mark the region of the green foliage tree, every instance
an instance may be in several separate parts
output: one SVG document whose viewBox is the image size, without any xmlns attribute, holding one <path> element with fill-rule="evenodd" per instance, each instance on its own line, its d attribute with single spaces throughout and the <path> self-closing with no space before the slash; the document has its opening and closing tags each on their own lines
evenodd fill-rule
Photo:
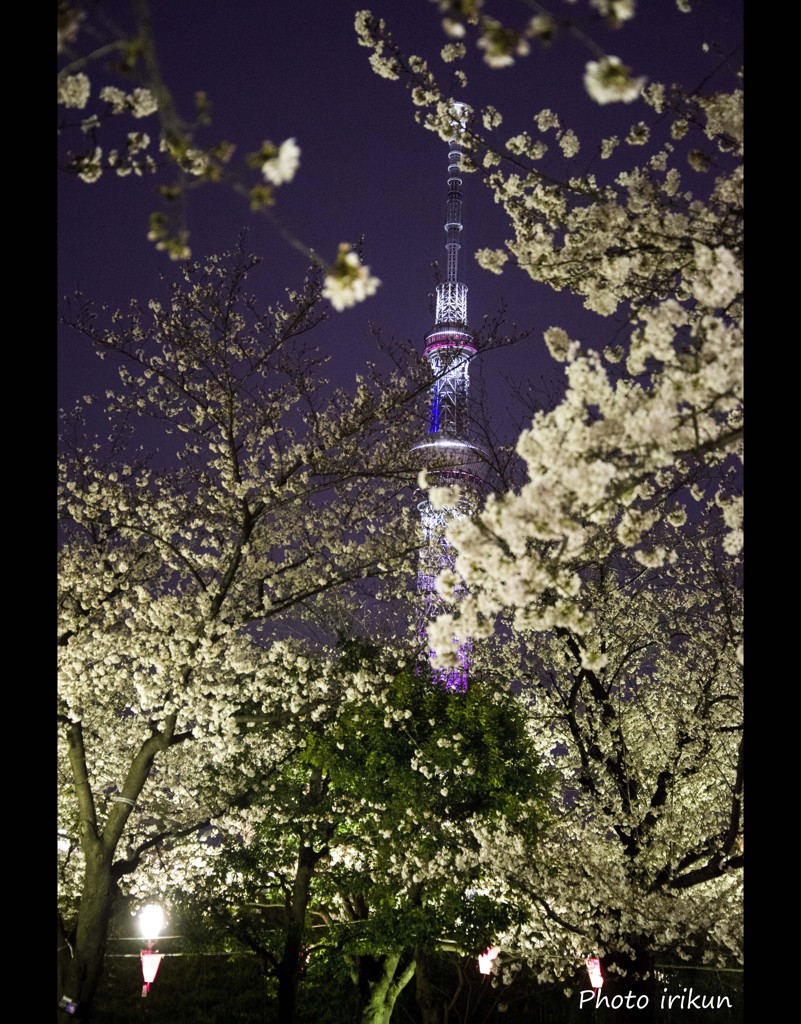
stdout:
<svg viewBox="0 0 801 1024">
<path fill-rule="evenodd" d="M 487 898 L 482 886 L 488 869 L 478 852 L 474 831 L 495 828 L 500 822 L 533 850 L 546 813 L 547 780 L 534 755 L 525 717 L 513 696 L 474 677 L 466 693 L 453 693 L 431 683 L 426 673 L 406 673 L 395 680 L 392 717 L 378 708 L 356 715 L 341 738 L 335 729 L 326 740 L 338 785 L 382 808 L 375 833 L 354 834 L 351 848 L 341 850 L 336 894 L 332 894 L 331 906 L 346 923 L 342 927 L 343 951 L 354 960 L 355 977 L 360 987 L 365 1021 L 388 1021 L 400 983 L 409 980 L 428 954 L 443 947 L 474 956 L 490 945 L 494 935 L 515 917 L 515 908 Z M 344 747 L 337 760 L 331 744 Z"/>
<path fill-rule="evenodd" d="M 197 875 L 197 898 L 234 937 L 260 953 L 278 980 L 279 1019 L 292 1020 L 295 988 L 307 959 L 310 974 L 323 950 L 348 962 L 358 999 L 357 1019 L 366 1022 L 388 1021 L 398 995 L 431 953 L 444 949 L 459 957 L 482 952 L 499 930 L 519 921 L 514 905 L 499 904 L 483 891 L 487 866 L 479 859 L 475 830 L 490 829 L 500 821 L 533 851 L 547 816 L 548 779 L 537 762 L 524 710 L 516 698 L 475 680 L 468 693 L 451 693 L 431 682 L 427 672 L 398 667 L 404 656 L 351 643 L 340 666 L 350 690 L 347 709 L 335 722 L 309 731 L 304 749 L 276 779 L 258 827 L 245 829 L 232 817 L 221 850 L 205 847 L 213 883 L 203 867 Z"/>
</svg>

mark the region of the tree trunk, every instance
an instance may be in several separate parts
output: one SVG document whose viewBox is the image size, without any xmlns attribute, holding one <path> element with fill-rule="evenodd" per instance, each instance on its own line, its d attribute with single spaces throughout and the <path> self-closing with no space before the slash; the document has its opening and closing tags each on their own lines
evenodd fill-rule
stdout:
<svg viewBox="0 0 801 1024">
<path fill-rule="evenodd" d="M 79 1021 L 83 1024 L 91 1019 L 92 1004 L 103 969 L 109 923 L 118 888 L 117 877 L 135 868 L 139 856 L 117 865 L 117 876 L 112 869 L 115 854 L 130 814 L 147 780 L 155 757 L 172 744 L 175 731 L 176 715 L 167 717 L 162 731 L 155 730 L 142 742 L 131 761 L 120 795 L 123 800 L 114 802 L 107 814 L 104 829 L 100 829 L 89 777 L 82 724 L 67 722 L 66 737 L 78 811 L 81 845 L 86 864 L 73 942 L 60 941 L 58 956 L 59 1002 L 64 998 L 77 1005 L 76 1013 L 66 1013 L 59 1005 L 58 1022 Z"/>
<path fill-rule="evenodd" d="M 415 962 L 413 958 L 396 978 L 396 973 L 401 959 L 402 951 L 397 951 L 378 957 L 361 957 L 359 965 L 359 979 L 360 999 L 358 1020 L 360 1024 L 389 1024 L 393 1009 L 398 996 L 415 972 Z"/>
<path fill-rule="evenodd" d="M 308 904 L 311 880 L 315 867 L 320 855 L 303 844 L 300 849 L 285 939 L 283 955 L 277 969 L 278 987 L 278 1018 L 281 1024 L 294 1024 L 297 986 L 301 971 L 306 912 Z"/>
<path fill-rule="evenodd" d="M 87 858 L 83 887 L 73 942 L 59 950 L 58 965 L 59 999 L 65 996 L 77 1005 L 77 1013 L 69 1014 L 59 1008 L 58 1022 L 73 1021 L 88 1022 L 91 1018 L 91 1008 L 104 965 L 108 928 L 117 889 L 112 875 L 110 854 L 100 853 L 95 857 Z"/>
<path fill-rule="evenodd" d="M 442 1008 L 431 984 L 428 969 L 429 959 L 422 947 L 418 946 L 415 949 L 415 971 L 416 1001 L 421 1014 L 422 1024 L 442 1024 L 443 1018 Z"/>
<path fill-rule="evenodd" d="M 656 1024 L 660 1020 L 659 1007 L 659 997 L 654 970 L 653 958 L 649 950 L 641 943 L 630 941 L 634 951 L 633 955 L 616 954 L 602 960 L 605 982 L 594 1004 L 597 1010 L 599 1021 L 608 1021 L 621 1024 Z M 606 973 L 607 962 L 611 968 L 616 964 L 625 969 L 626 973 L 623 977 L 612 970 Z"/>
</svg>

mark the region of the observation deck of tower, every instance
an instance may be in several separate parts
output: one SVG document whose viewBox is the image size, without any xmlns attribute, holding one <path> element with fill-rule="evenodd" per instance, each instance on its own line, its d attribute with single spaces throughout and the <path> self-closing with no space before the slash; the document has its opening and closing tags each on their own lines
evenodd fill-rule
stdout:
<svg viewBox="0 0 801 1024">
<path fill-rule="evenodd" d="M 459 486 L 461 498 L 454 507 L 435 508 L 427 498 L 418 504 L 422 530 L 422 541 L 418 574 L 418 587 L 422 600 L 421 633 L 427 637 L 427 626 L 444 608 L 444 602 L 436 590 L 436 578 L 443 571 L 454 567 L 454 553 L 445 536 L 446 527 L 454 520 L 471 514 L 483 489 L 484 451 L 470 439 L 469 362 L 478 351 L 467 321 L 467 287 L 458 280 L 458 258 L 462 228 L 462 135 L 465 126 L 457 103 L 448 153 L 446 225 L 447 278 L 437 285 L 435 324 L 425 337 L 424 355 L 433 373 L 430 395 L 429 429 L 426 437 L 411 447 L 426 471 L 428 486 Z M 459 651 L 459 664 L 456 668 L 435 670 L 434 677 L 451 690 L 467 689 L 470 647 L 466 642 Z"/>
</svg>

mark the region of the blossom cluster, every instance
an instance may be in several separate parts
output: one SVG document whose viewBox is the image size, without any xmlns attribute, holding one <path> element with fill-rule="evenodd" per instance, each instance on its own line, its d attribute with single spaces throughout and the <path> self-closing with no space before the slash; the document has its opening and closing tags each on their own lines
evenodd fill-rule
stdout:
<svg viewBox="0 0 801 1024">
<path fill-rule="evenodd" d="M 370 275 L 370 267 L 362 264 L 357 253 L 346 242 L 339 245 L 337 259 L 325 277 L 322 295 L 329 300 L 334 308 L 339 311 L 357 304 L 375 293 L 381 282 L 378 278 Z"/>
<path fill-rule="evenodd" d="M 274 185 L 281 185 L 292 180 L 299 166 L 300 160 L 300 150 L 294 138 L 288 138 L 277 148 L 271 143 L 265 142 L 262 147 L 261 155 L 264 159 L 262 166 L 262 173 L 265 179 Z"/>
</svg>

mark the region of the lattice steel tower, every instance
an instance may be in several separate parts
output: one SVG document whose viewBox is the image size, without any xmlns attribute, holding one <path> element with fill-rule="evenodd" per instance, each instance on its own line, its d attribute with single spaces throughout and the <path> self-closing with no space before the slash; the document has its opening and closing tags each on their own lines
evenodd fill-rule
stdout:
<svg viewBox="0 0 801 1024">
<path fill-rule="evenodd" d="M 477 505 L 483 488 L 484 451 L 470 439 L 469 390 L 469 362 L 477 350 L 474 337 L 467 324 L 467 287 L 458 280 L 458 257 L 462 227 L 461 169 L 463 121 L 457 103 L 448 155 L 448 183 L 446 224 L 447 276 L 436 288 L 436 322 L 425 338 L 424 354 L 435 376 L 431 389 L 429 429 L 426 437 L 413 447 L 427 473 L 429 486 L 459 485 L 461 496 L 457 506 L 436 509 L 427 498 L 418 504 L 423 534 L 418 574 L 418 586 L 422 599 L 421 633 L 427 636 L 427 624 L 444 609 L 445 603 L 436 591 L 435 582 L 439 572 L 453 567 L 454 553 L 445 536 L 446 529 L 455 518 L 470 515 Z M 465 643 L 460 650 L 459 667 L 435 671 L 436 678 L 450 689 L 466 690 L 470 655 L 470 643 Z"/>
</svg>

